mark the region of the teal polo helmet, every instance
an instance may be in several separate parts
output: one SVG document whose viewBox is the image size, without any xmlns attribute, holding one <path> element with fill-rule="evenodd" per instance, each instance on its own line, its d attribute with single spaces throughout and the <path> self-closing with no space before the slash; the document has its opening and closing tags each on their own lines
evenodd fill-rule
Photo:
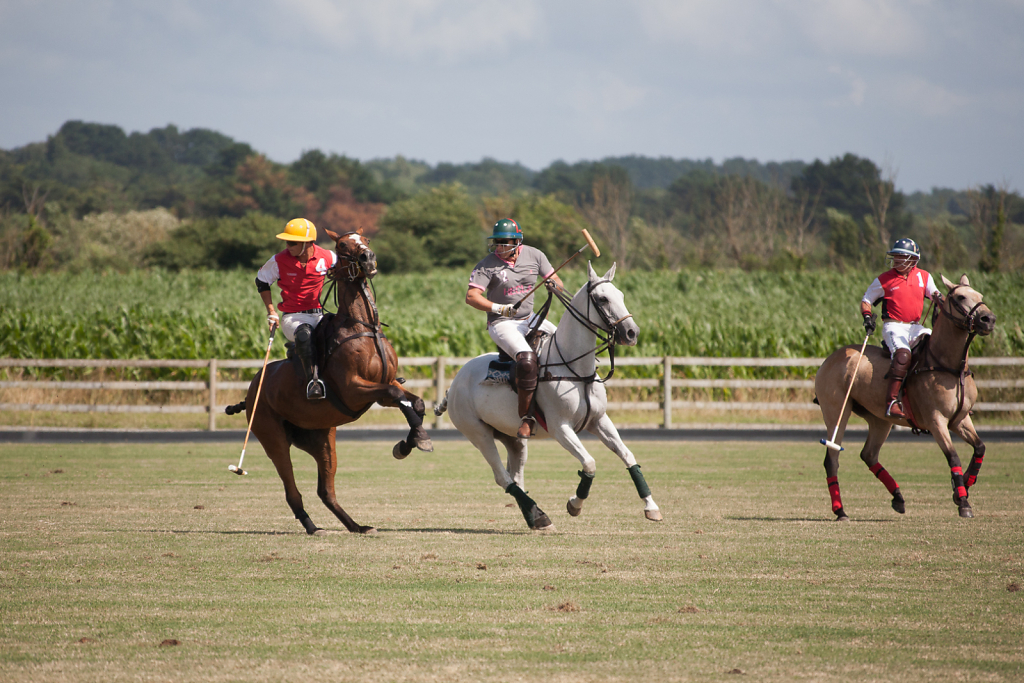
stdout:
<svg viewBox="0 0 1024 683">
<path fill-rule="evenodd" d="M 489 251 L 493 252 L 500 242 L 508 244 L 509 240 L 517 246 L 523 242 L 523 231 L 517 222 L 511 219 L 499 219 L 493 227 L 492 232 L 488 239 L 488 243 Z"/>
</svg>

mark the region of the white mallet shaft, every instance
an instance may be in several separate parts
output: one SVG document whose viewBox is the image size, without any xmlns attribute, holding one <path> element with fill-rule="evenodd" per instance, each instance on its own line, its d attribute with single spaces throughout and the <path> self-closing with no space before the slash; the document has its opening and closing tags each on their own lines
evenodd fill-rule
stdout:
<svg viewBox="0 0 1024 683">
<path fill-rule="evenodd" d="M 839 427 L 845 407 L 851 393 L 867 343 L 870 337 L 869 333 L 865 338 L 857 358 L 857 362 L 838 417 L 831 439 L 821 439 L 820 442 L 831 450 L 840 451 L 845 449 L 835 442 Z"/>
<path fill-rule="evenodd" d="M 271 328 L 270 336 L 264 360 L 260 374 L 260 378 L 254 400 L 253 409 L 249 421 L 238 465 L 229 465 L 228 469 L 232 472 L 241 475 L 247 475 L 246 471 L 242 469 L 242 464 L 244 460 L 245 452 L 252 425 L 256 412 L 256 408 L 260 395 L 266 368 L 278 325 L 275 323 Z"/>
</svg>

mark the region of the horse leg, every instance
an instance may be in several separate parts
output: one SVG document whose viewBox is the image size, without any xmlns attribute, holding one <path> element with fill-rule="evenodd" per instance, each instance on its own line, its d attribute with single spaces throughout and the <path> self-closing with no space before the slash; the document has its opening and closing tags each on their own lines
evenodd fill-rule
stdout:
<svg viewBox="0 0 1024 683">
<path fill-rule="evenodd" d="M 905 514 L 905 501 L 898 484 L 882 465 L 878 461 L 879 450 L 886 440 L 891 430 L 892 424 L 868 413 L 865 418 L 869 426 L 868 437 L 860 455 L 861 459 L 878 480 L 883 483 L 892 497 L 891 505 L 894 510 L 901 514 Z"/>
<path fill-rule="evenodd" d="M 507 453 L 506 467 L 505 468 L 516 484 L 525 490 L 524 475 L 525 466 L 528 455 L 528 441 L 499 432 L 495 432 L 495 437 L 505 446 Z"/>
<path fill-rule="evenodd" d="M 826 472 L 826 481 L 831 501 L 831 508 L 836 517 L 836 521 L 843 522 L 850 521 L 842 505 L 839 483 L 838 485 L 839 452 L 826 447 L 824 462 L 824 468 Z M 823 419 L 827 428 L 836 424 L 834 442 L 841 445 L 851 412 L 851 406 L 848 402 L 842 412 L 835 410 L 835 406 L 829 402 L 822 400 L 821 405 Z"/>
<path fill-rule="evenodd" d="M 963 518 L 973 518 L 973 511 L 969 502 L 960 460 L 952 442 L 952 439 L 946 424 L 940 415 L 936 415 L 932 422 L 931 431 L 938 445 L 945 455 L 951 472 L 951 483 L 953 491 L 953 501 L 957 504 L 959 516 Z"/>
<path fill-rule="evenodd" d="M 410 432 L 406 439 L 397 443 L 393 448 L 393 456 L 397 459 L 403 459 L 409 455 L 414 447 L 429 453 L 434 449 L 432 443 L 422 424 L 422 419 L 425 413 L 425 405 L 421 398 L 404 390 L 401 385 L 396 382 L 392 384 L 381 384 L 368 381 L 358 376 L 350 377 L 345 389 L 346 398 L 363 405 L 375 402 L 386 407 L 397 407 L 404 415 L 410 427 Z"/>
<path fill-rule="evenodd" d="M 956 427 L 959 434 L 964 441 L 972 446 L 973 450 L 972 458 L 969 466 L 964 476 L 964 483 L 965 491 L 969 496 L 969 489 L 976 483 L 984 458 L 986 448 L 985 445 L 978 435 L 970 417 L 968 416 Z"/>
<path fill-rule="evenodd" d="M 551 520 L 527 494 L 503 465 L 495 442 L 494 429 L 479 419 L 474 419 L 468 424 L 461 424 L 457 427 L 462 433 L 481 453 L 492 469 L 495 481 L 505 492 L 513 496 L 529 527 L 535 530 L 555 530 Z"/>
<path fill-rule="evenodd" d="M 615 453 L 625 464 L 639 496 L 645 503 L 645 517 L 652 521 L 663 521 L 663 515 L 655 502 L 634 455 L 623 442 L 614 424 L 608 415 L 604 414 L 587 429 L 596 435 L 608 449 Z M 585 491 L 589 491 L 589 484 L 585 480 L 585 473 L 580 471 L 581 481 L 580 487 L 585 487 Z M 579 488 L 576 497 L 585 499 L 586 495 L 580 496 Z"/>
<path fill-rule="evenodd" d="M 354 533 L 375 534 L 377 530 L 372 527 L 359 525 L 344 511 L 337 501 L 335 487 L 335 478 L 337 467 L 337 458 L 335 437 L 337 428 L 332 427 L 328 429 L 308 430 L 296 429 L 293 437 L 294 445 L 312 455 L 317 464 L 318 474 L 317 494 L 323 503 L 344 525 L 348 531 Z"/>
<path fill-rule="evenodd" d="M 282 423 L 270 420 L 261 422 L 259 428 L 254 425 L 253 432 L 259 440 L 265 451 L 275 467 L 283 483 L 287 502 L 296 518 L 302 525 L 308 534 L 312 535 L 321 530 L 310 519 L 303 506 L 301 494 L 296 485 L 290 454 L 290 445 L 286 431 Z"/>
</svg>

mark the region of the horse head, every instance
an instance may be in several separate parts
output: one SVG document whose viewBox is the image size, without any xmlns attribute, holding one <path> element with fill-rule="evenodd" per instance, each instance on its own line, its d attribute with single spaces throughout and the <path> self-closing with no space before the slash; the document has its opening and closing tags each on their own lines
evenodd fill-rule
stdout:
<svg viewBox="0 0 1024 683">
<path fill-rule="evenodd" d="M 612 284 L 616 268 L 615 263 L 603 276 L 599 277 L 588 261 L 588 282 L 585 288 L 588 297 L 587 314 L 589 320 L 596 326 L 614 335 L 617 342 L 629 346 L 634 346 L 638 343 L 639 328 L 624 303 L 624 297 L 621 291 Z"/>
<path fill-rule="evenodd" d="M 975 332 L 984 336 L 989 334 L 995 329 L 996 315 L 982 301 L 983 295 L 971 287 L 967 275 L 963 274 L 958 285 L 948 280 L 945 276 L 940 276 L 948 291 L 941 308 L 943 314 L 959 327 L 970 332 Z"/>
<path fill-rule="evenodd" d="M 377 274 L 377 261 L 375 253 L 368 247 L 369 239 L 356 232 L 350 232 L 339 235 L 327 229 L 325 233 L 337 243 L 335 249 L 338 259 L 336 269 L 337 273 L 346 278 L 350 283 L 362 278 L 371 279 Z"/>
</svg>

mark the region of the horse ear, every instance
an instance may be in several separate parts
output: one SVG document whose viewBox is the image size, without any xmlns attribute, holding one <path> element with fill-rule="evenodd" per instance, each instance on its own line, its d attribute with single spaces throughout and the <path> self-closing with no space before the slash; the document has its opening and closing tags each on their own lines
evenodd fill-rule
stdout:
<svg viewBox="0 0 1024 683">
<path fill-rule="evenodd" d="M 356 228 L 355 232 L 361 236 L 363 236 L 364 232 L 364 228 L 361 226 Z"/>
<path fill-rule="evenodd" d="M 328 229 L 325 229 L 325 231 L 326 235 L 332 239 L 336 244 L 339 239 L 339 235 L 332 231 Z"/>
<path fill-rule="evenodd" d="M 960 280 L 960 284 L 963 285 L 970 286 L 970 283 L 968 277 L 966 273 L 961 276 Z"/>
<path fill-rule="evenodd" d="M 616 262 L 613 262 L 613 264 L 609 270 L 605 274 L 602 278 L 611 282 L 614 278 L 616 267 Z"/>
<path fill-rule="evenodd" d="M 940 275 L 941 279 L 943 283 L 948 290 L 952 290 L 953 289 L 955 285 L 943 275 Z"/>
<path fill-rule="evenodd" d="M 597 281 L 598 277 L 591 264 L 588 259 L 588 280 L 591 282 Z"/>
</svg>

